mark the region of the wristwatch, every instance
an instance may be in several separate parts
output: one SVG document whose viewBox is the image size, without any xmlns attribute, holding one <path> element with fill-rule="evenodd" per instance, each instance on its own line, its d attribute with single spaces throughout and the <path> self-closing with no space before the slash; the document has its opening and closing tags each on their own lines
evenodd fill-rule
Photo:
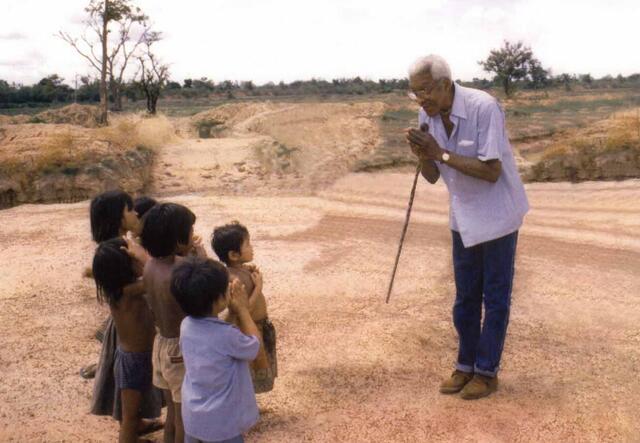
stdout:
<svg viewBox="0 0 640 443">
<path fill-rule="evenodd" d="M 444 151 L 441 158 L 441 162 L 444 163 L 448 162 L 450 158 L 450 154 L 446 151 Z"/>
</svg>

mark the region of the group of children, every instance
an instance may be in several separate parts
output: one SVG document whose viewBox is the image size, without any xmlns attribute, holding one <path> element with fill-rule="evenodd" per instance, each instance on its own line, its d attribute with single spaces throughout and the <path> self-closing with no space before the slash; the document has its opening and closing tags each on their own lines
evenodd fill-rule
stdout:
<svg viewBox="0 0 640 443">
<path fill-rule="evenodd" d="M 255 393 L 271 391 L 277 373 L 275 330 L 268 317 L 262 275 L 256 266 L 249 264 L 254 258 L 248 229 L 236 222 L 215 228 L 212 237 L 212 247 L 220 261 L 209 258 L 199 237 L 193 235 L 196 216 L 185 206 L 172 203 L 158 203 L 148 197 L 135 200 L 122 191 L 111 191 L 93 198 L 90 209 L 92 236 L 98 244 L 93 260 L 92 275 L 96 283 L 98 300 L 109 305 L 111 317 L 107 324 L 94 390 L 94 410 L 97 397 L 105 392 L 105 380 L 112 376 L 115 386 L 115 404 L 121 403 L 119 441 L 134 442 L 147 426 L 143 419 L 159 417 L 158 388 L 167 407 L 164 435 L 164 442 L 243 442 L 242 434 L 258 421 Z M 115 344 L 115 350 L 109 353 L 109 344 Z"/>
</svg>

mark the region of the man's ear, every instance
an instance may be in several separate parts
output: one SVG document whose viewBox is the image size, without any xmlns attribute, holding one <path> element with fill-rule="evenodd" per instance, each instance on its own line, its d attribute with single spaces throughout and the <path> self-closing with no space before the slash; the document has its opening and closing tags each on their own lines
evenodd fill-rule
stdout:
<svg viewBox="0 0 640 443">
<path fill-rule="evenodd" d="M 241 256 L 240 252 L 236 251 L 230 251 L 229 250 L 228 255 L 229 260 L 233 261 L 237 261 L 239 260 Z"/>
</svg>

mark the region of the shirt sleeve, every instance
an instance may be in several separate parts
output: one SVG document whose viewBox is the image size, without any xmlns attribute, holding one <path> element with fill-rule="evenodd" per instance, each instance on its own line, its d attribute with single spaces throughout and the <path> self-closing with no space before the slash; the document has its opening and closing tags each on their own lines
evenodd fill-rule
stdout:
<svg viewBox="0 0 640 443">
<path fill-rule="evenodd" d="M 504 125 L 505 123 L 503 111 L 498 103 L 494 101 L 490 104 L 480 109 L 478 121 L 478 147 L 477 156 L 479 160 L 484 161 L 497 159 L 502 161 L 502 151 L 505 138 L 505 130 Z"/>
<path fill-rule="evenodd" d="M 231 357 L 240 360 L 245 360 L 250 361 L 256 358 L 259 350 L 260 344 L 259 340 L 253 336 L 246 335 L 234 326 L 229 328 L 228 355 Z"/>
</svg>

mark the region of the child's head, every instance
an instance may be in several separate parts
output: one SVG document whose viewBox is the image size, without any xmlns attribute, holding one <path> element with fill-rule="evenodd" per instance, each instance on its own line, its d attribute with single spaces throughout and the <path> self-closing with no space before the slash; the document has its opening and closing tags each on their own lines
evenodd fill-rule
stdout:
<svg viewBox="0 0 640 443">
<path fill-rule="evenodd" d="M 121 235 L 127 231 L 136 231 L 138 224 L 138 218 L 133 208 L 133 202 L 130 195 L 122 191 L 115 190 L 113 191 L 108 191 L 97 196 L 91 201 L 90 208 L 90 221 L 93 240 L 98 243 Z"/>
<path fill-rule="evenodd" d="M 142 196 L 135 199 L 133 203 L 134 210 L 136 213 L 139 220 L 138 226 L 134 233 L 135 235 L 140 236 L 143 226 L 144 221 L 144 217 L 149 210 L 157 204 L 156 200 L 150 197 Z"/>
<path fill-rule="evenodd" d="M 195 317 L 204 317 L 213 314 L 217 314 L 226 308 L 227 304 L 226 296 L 229 280 L 227 269 L 220 263 L 214 260 L 195 257 L 189 257 L 180 263 L 172 272 L 171 285 L 171 292 L 183 311 L 188 315 Z"/>
<path fill-rule="evenodd" d="M 92 269 L 97 289 L 97 297 L 100 302 L 106 301 L 111 306 L 116 306 L 122 295 L 124 287 L 134 282 L 137 278 L 132 265 L 132 259 L 122 248 L 126 248 L 127 244 L 125 240 L 119 237 L 116 237 L 99 244 L 95 252 Z"/>
<path fill-rule="evenodd" d="M 156 200 L 150 197 L 146 196 L 142 196 L 135 199 L 133 203 L 134 209 L 137 215 L 140 220 L 151 208 L 157 204 Z"/>
<path fill-rule="evenodd" d="M 186 207 L 178 204 L 170 203 L 156 204 L 146 213 L 141 235 L 142 245 L 149 253 L 153 258 L 165 257 L 177 254 L 184 255 L 192 248 L 193 226 L 196 220 L 196 216 Z"/>
<path fill-rule="evenodd" d="M 238 222 L 235 221 L 229 224 L 215 228 L 213 232 L 211 246 L 221 261 L 228 265 L 233 264 L 240 264 L 249 262 L 253 260 L 253 249 L 250 240 L 250 236 L 247 228 Z"/>
</svg>

